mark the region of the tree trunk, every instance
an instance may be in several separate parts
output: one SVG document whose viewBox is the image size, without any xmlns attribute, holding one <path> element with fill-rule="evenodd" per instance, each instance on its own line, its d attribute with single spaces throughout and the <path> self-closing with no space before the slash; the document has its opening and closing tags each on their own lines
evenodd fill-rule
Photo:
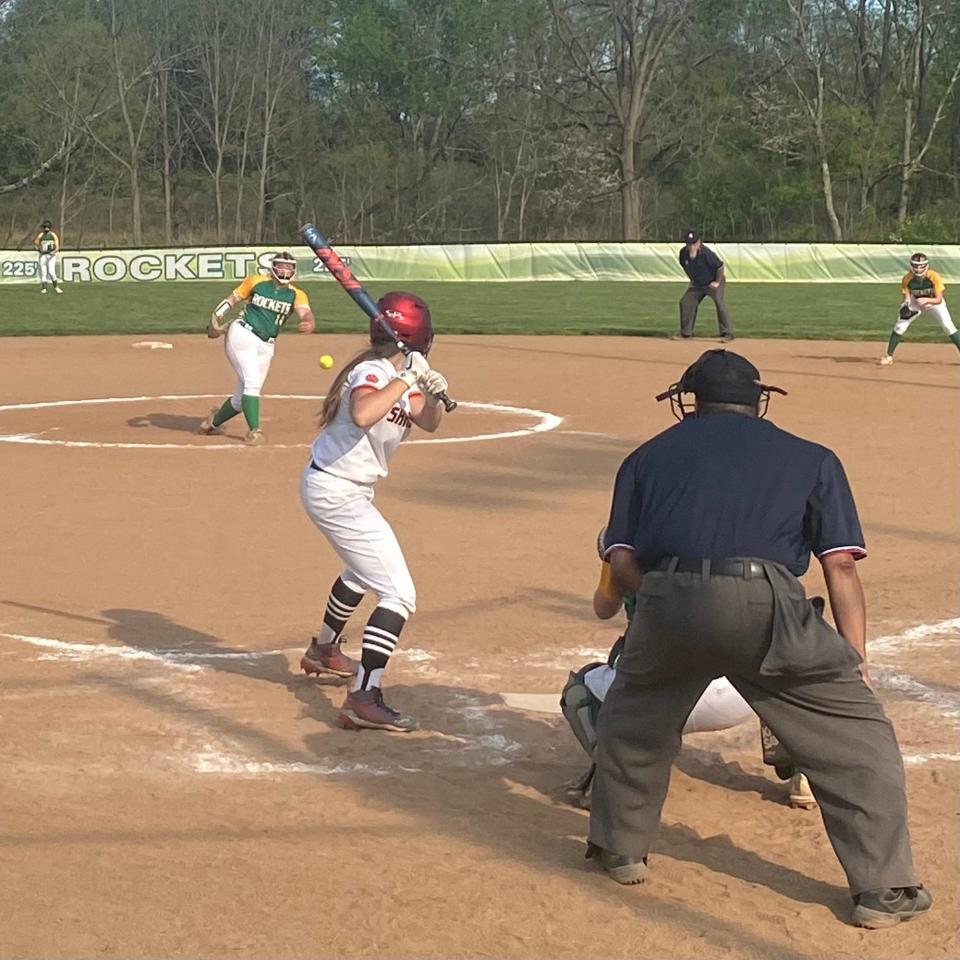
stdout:
<svg viewBox="0 0 960 960">
<path fill-rule="evenodd" d="M 909 84 L 904 83 L 904 119 L 897 218 L 898 226 L 902 228 L 907 220 L 909 205 L 909 192 L 914 163 L 911 154 L 915 123 L 915 103 L 919 95 L 922 64 L 922 37 L 925 25 L 925 9 L 923 0 L 918 0 L 917 5 L 918 19 L 914 43 Z"/>
<path fill-rule="evenodd" d="M 836 212 L 834 200 L 831 173 L 829 163 L 826 157 L 821 157 L 820 164 L 825 206 L 831 228 L 834 242 L 839 243 L 843 242 L 843 235 L 840 223 Z"/>
<path fill-rule="evenodd" d="M 641 185 L 636 173 L 634 137 L 633 132 L 625 129 L 622 136 L 620 161 L 621 171 L 621 183 L 620 187 L 621 203 L 622 239 L 627 242 L 639 240 L 641 235 L 640 220 Z"/>
</svg>

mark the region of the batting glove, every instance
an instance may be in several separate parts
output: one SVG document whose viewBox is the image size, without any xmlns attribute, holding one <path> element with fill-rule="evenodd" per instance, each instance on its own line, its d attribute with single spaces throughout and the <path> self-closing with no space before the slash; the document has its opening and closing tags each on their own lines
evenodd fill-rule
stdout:
<svg viewBox="0 0 960 960">
<path fill-rule="evenodd" d="M 447 391 L 448 383 L 444 376 L 435 370 L 430 370 L 425 374 L 421 375 L 418 380 L 419 385 L 426 395 L 436 397 Z"/>
</svg>

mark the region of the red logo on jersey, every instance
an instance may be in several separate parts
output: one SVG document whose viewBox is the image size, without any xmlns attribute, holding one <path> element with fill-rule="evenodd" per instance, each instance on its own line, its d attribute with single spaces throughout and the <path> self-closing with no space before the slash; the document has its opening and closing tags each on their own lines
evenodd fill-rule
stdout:
<svg viewBox="0 0 960 960">
<path fill-rule="evenodd" d="M 379 383 L 377 375 L 371 373 L 366 376 L 366 381 L 370 383 Z"/>
</svg>

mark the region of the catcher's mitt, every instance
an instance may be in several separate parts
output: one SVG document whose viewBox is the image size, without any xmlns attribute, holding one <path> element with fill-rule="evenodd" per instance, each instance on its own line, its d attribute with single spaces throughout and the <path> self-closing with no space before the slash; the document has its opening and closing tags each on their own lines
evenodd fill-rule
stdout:
<svg viewBox="0 0 960 960">
<path fill-rule="evenodd" d="M 913 308 L 906 304 L 903 304 L 899 310 L 899 320 L 911 320 L 917 316 L 920 312 L 919 310 Z"/>
</svg>

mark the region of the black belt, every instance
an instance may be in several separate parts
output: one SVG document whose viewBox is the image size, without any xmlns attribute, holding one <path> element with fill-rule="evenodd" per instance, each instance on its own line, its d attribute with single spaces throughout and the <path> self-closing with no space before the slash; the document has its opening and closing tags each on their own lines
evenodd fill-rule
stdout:
<svg viewBox="0 0 960 960">
<path fill-rule="evenodd" d="M 241 326 L 247 329 L 264 342 L 269 344 L 271 343 L 275 343 L 276 337 L 269 338 L 265 337 L 250 324 L 242 319 L 238 319 L 236 322 Z"/>
<path fill-rule="evenodd" d="M 315 471 L 322 472 L 327 472 L 323 468 L 319 466 L 311 459 L 309 466 L 309 468 Z"/>
<path fill-rule="evenodd" d="M 707 560 L 693 558 L 667 557 L 660 560 L 653 569 L 662 572 L 696 573 L 705 576 L 728 576 L 748 579 L 764 577 L 764 569 L 760 562 L 747 559 L 729 559 Z"/>
</svg>

